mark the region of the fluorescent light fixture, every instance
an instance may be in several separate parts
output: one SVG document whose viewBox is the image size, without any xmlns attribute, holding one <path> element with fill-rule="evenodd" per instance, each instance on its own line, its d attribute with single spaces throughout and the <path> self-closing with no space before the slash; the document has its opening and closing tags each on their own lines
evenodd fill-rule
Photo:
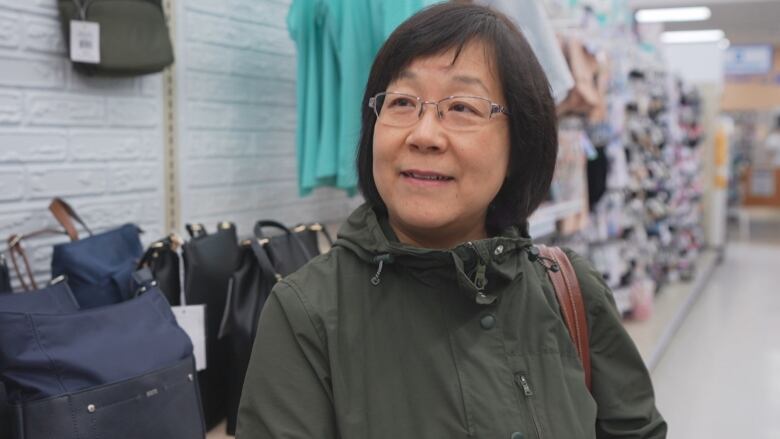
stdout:
<svg viewBox="0 0 780 439">
<path fill-rule="evenodd" d="M 717 42 L 723 39 L 725 35 L 722 30 L 717 29 L 715 30 L 678 31 L 670 31 L 662 33 L 661 40 L 664 43 L 672 44 L 689 43 L 702 43 Z"/>
<path fill-rule="evenodd" d="M 635 16 L 637 21 L 641 23 L 674 22 L 701 21 L 711 18 L 711 10 L 707 7 L 701 7 L 685 7 L 675 8 L 653 9 L 643 9 L 638 11 Z"/>
</svg>

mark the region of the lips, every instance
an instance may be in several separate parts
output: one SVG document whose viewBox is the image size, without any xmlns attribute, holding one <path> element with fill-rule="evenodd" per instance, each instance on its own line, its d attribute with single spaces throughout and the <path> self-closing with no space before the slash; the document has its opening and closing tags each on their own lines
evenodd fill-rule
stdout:
<svg viewBox="0 0 780 439">
<path fill-rule="evenodd" d="M 454 178 L 450 176 L 430 171 L 412 170 L 406 170 L 401 172 L 401 175 L 405 177 L 423 181 L 437 181 L 441 182 L 454 180 Z"/>
</svg>

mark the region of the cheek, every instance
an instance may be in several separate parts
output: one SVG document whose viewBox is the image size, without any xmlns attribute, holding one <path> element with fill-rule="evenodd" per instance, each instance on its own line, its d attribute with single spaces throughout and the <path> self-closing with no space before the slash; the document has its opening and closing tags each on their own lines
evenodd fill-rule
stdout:
<svg viewBox="0 0 780 439">
<path fill-rule="evenodd" d="M 392 171 L 393 150 L 392 146 L 392 142 L 388 133 L 384 130 L 377 126 L 374 131 L 373 142 L 373 149 L 372 170 L 375 182 L 380 193 L 390 184 L 388 180 Z"/>
</svg>

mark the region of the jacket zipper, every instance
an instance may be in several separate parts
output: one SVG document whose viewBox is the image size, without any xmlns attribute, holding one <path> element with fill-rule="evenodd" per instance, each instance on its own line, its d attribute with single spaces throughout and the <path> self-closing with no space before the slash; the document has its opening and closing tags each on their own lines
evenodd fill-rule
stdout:
<svg viewBox="0 0 780 439">
<path fill-rule="evenodd" d="M 534 395 L 534 393 L 524 372 L 514 374 L 514 380 L 516 384 L 520 389 L 524 395 L 527 406 L 528 406 L 538 439 L 543 439 L 541 427 L 538 421 L 534 405 L 531 399 Z"/>
</svg>

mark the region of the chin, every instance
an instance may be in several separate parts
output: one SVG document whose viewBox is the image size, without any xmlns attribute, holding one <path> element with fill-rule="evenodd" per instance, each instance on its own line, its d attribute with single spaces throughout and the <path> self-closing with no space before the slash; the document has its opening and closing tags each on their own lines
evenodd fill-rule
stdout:
<svg viewBox="0 0 780 439">
<path fill-rule="evenodd" d="M 451 224 L 457 220 L 459 216 L 457 212 L 447 209 L 443 209 L 430 205 L 417 208 L 409 206 L 399 209 L 394 212 L 396 218 L 408 227 L 421 230 L 427 230 L 434 231 Z"/>
</svg>

